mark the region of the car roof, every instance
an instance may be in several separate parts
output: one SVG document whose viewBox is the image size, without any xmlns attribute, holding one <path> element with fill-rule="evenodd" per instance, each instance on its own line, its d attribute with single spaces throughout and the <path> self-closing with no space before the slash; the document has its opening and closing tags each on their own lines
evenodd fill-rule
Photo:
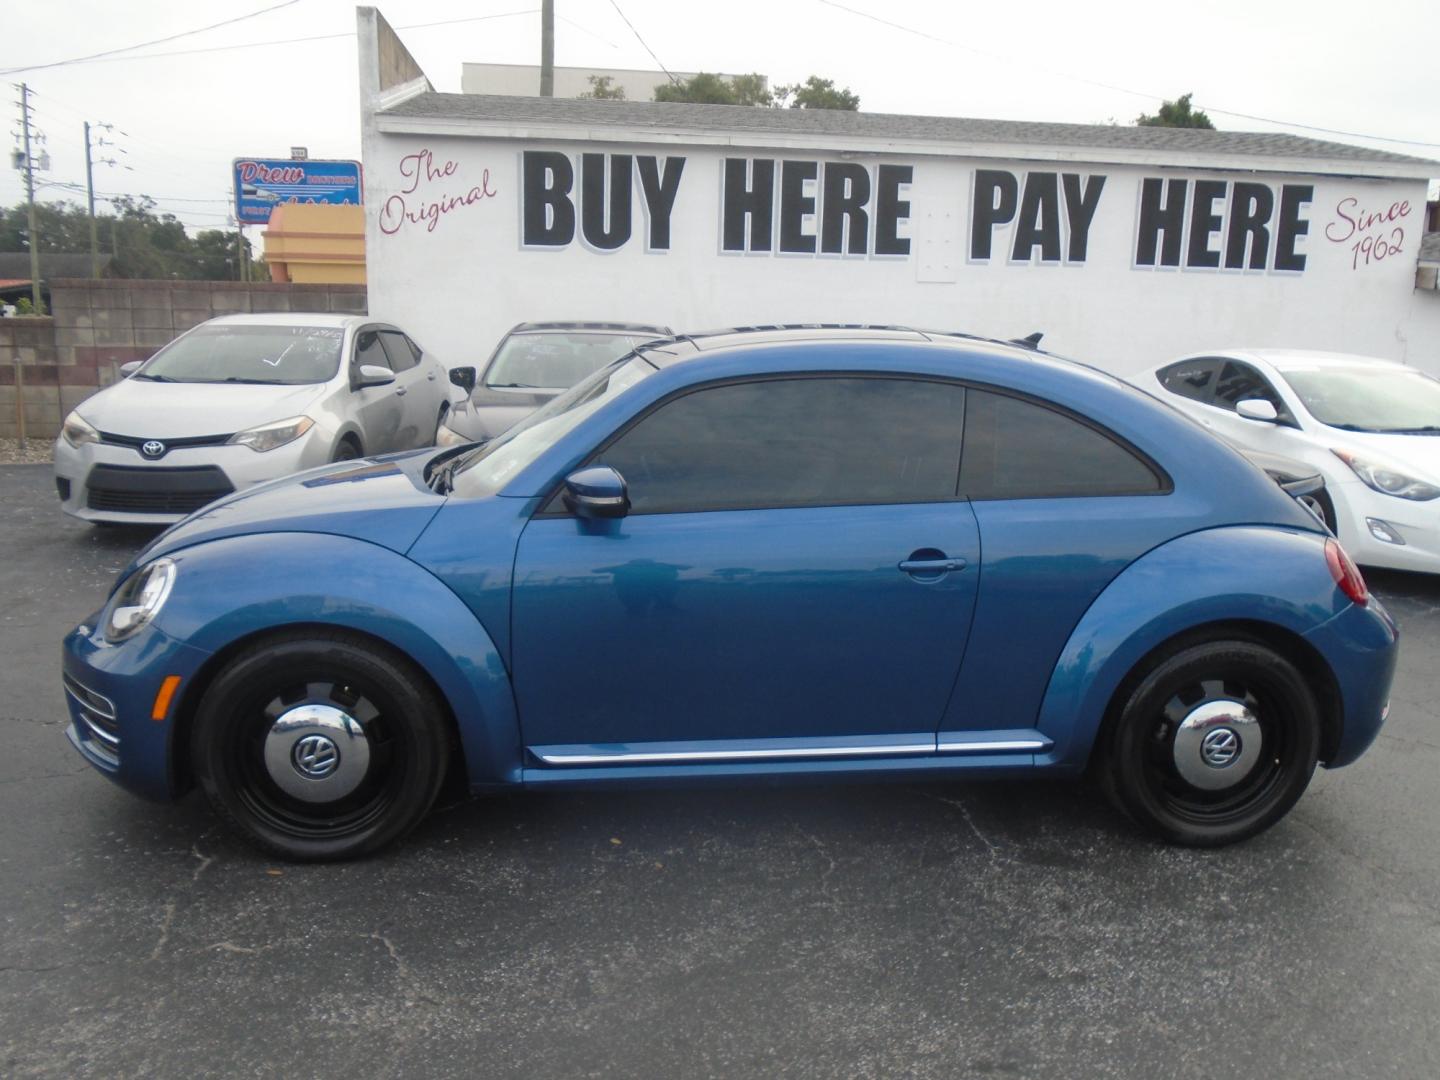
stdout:
<svg viewBox="0 0 1440 1080">
<path fill-rule="evenodd" d="M 208 321 L 210 325 L 288 326 L 310 326 L 341 329 L 378 322 L 365 315 L 295 312 L 273 312 L 271 313 L 239 314 L 223 315 Z"/>
<path fill-rule="evenodd" d="M 816 323 L 812 324 L 776 324 L 739 327 L 676 335 L 671 339 L 647 343 L 636 350 L 659 369 L 720 350 L 812 342 L 843 344 L 890 342 L 918 344 L 965 345 L 1006 356 L 1022 362 L 1038 360 L 1070 368 L 1087 368 L 1115 382 L 1121 381 L 1090 365 L 1049 354 L 1037 348 L 1031 340 L 1006 342 L 957 331 L 920 330 L 903 326 Z M 1037 342 L 1040 335 L 1032 335 Z"/>
<path fill-rule="evenodd" d="M 1356 367 L 1403 368 L 1407 365 L 1386 359 L 1363 355 L 1321 350 L 1284 349 L 1276 348 L 1243 348 L 1216 350 L 1212 353 L 1194 354 L 1189 359 L 1196 359 L 1206 356 L 1228 357 L 1263 362 L 1280 371 L 1300 369 Z"/>
<path fill-rule="evenodd" d="M 674 331 L 663 325 L 616 322 L 582 321 L 572 321 L 522 322 L 511 329 L 510 334 L 550 331 L 581 331 L 618 334 L 650 334 L 656 337 L 671 337 Z"/>
</svg>

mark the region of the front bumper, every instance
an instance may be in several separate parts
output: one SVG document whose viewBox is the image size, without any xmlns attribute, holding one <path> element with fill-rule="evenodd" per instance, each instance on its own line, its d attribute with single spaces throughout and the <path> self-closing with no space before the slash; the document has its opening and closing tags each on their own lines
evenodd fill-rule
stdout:
<svg viewBox="0 0 1440 1080">
<path fill-rule="evenodd" d="M 65 734 L 77 751 L 98 770 L 126 788 L 151 798 L 170 799 L 181 792 L 180 768 L 174 758 L 174 731 L 181 700 L 210 654 L 172 639 L 153 625 L 119 645 L 104 641 L 100 613 L 96 613 L 64 638 L 62 666 L 65 699 L 71 722 Z M 153 719 L 157 697 L 168 675 L 181 679 L 161 719 Z"/>
<path fill-rule="evenodd" d="M 1336 507 L 1338 537 L 1352 558 L 1361 565 L 1440 574 L 1440 500 L 1416 502 L 1374 492 L 1357 481 L 1330 488 Z M 1368 518 L 1382 523 L 1384 530 L 1401 542 L 1392 542 L 1379 538 L 1366 522 Z"/>
<path fill-rule="evenodd" d="M 54 444 L 54 475 L 62 509 L 83 520 L 127 524 L 171 524 L 226 494 L 327 463 L 330 455 L 330 440 L 316 426 L 299 439 L 269 451 L 257 452 L 243 445 L 226 445 L 174 448 L 156 461 L 147 460 L 133 447 L 91 442 L 76 448 L 60 438 Z"/>
</svg>

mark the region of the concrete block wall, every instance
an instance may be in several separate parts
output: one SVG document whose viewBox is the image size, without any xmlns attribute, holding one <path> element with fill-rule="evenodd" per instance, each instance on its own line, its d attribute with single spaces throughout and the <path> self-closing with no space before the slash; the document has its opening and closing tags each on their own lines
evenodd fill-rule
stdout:
<svg viewBox="0 0 1440 1080">
<path fill-rule="evenodd" d="M 54 439 L 65 415 L 88 396 L 117 380 L 119 366 L 129 361 L 146 358 L 187 329 L 221 314 L 276 312 L 327 312 L 365 314 L 368 298 L 363 285 L 64 279 L 51 282 L 52 316 L 0 318 L 0 437 L 15 437 L 19 431 L 16 386 L 18 361 L 28 438 Z"/>
</svg>

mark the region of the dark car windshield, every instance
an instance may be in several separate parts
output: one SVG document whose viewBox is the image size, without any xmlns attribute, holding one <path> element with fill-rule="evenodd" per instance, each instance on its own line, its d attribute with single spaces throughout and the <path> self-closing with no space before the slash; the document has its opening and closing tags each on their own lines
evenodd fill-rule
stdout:
<svg viewBox="0 0 1440 1080">
<path fill-rule="evenodd" d="M 654 335 L 574 332 L 525 332 L 511 335 L 502 344 L 486 373 L 485 386 L 495 388 L 536 388 L 559 389 L 568 388 L 647 341 L 654 339 Z"/>
<path fill-rule="evenodd" d="M 562 437 L 608 401 L 655 372 L 656 368 L 640 356 L 616 362 L 573 387 L 492 441 L 472 451 L 455 467 L 451 489 L 458 495 L 475 497 L 493 494 Z"/>
<path fill-rule="evenodd" d="M 287 385 L 321 383 L 334 377 L 339 369 L 344 331 L 339 327 L 293 326 L 213 325 L 197 327 L 161 350 L 136 373 L 135 378 L 190 383 L 257 383 Z"/>
<path fill-rule="evenodd" d="M 1418 371 L 1358 366 L 1354 367 L 1296 368 L 1283 372 L 1308 411 L 1321 423 L 1350 430 L 1378 432 L 1432 432 L 1440 428 L 1440 382 Z"/>
</svg>

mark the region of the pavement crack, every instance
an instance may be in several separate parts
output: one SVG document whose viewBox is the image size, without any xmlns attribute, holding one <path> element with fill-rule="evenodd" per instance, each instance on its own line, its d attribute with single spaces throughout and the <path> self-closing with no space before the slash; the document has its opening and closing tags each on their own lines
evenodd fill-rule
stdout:
<svg viewBox="0 0 1440 1080">
<path fill-rule="evenodd" d="M 815 847 L 827 864 L 827 868 L 821 873 L 820 884 L 822 892 L 828 892 L 828 881 L 835 871 L 837 867 L 835 860 L 829 853 L 827 846 L 816 836 L 800 828 L 798 824 L 794 826 L 798 834 Z"/>
<path fill-rule="evenodd" d="M 159 959 L 164 948 L 168 942 L 176 908 L 175 900 L 170 900 L 165 904 L 159 939 L 152 950 L 150 957 L 151 961 Z"/>
<path fill-rule="evenodd" d="M 207 868 L 215 861 L 216 857 L 203 855 L 200 851 L 197 844 L 192 844 L 191 855 L 198 860 L 200 860 L 200 864 L 196 868 L 192 876 L 192 884 L 196 883 Z"/>
<path fill-rule="evenodd" d="M 953 807 L 958 810 L 972 832 L 985 846 L 992 862 L 1001 859 L 1003 855 L 1001 847 L 989 839 L 978 827 L 968 807 L 963 801 L 957 799 L 929 793 L 923 793 L 925 797 Z"/>
</svg>

